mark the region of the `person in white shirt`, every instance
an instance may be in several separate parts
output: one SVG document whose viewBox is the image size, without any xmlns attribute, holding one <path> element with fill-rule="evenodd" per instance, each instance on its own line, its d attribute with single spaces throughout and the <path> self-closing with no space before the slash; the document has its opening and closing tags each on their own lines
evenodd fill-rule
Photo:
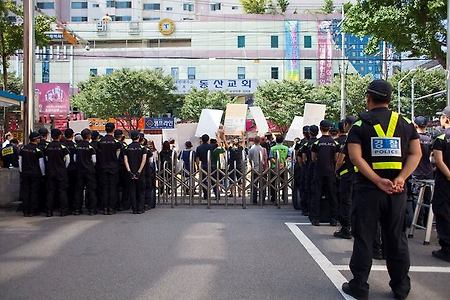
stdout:
<svg viewBox="0 0 450 300">
<path fill-rule="evenodd" d="M 10 141 L 13 137 L 11 133 L 9 131 L 7 134 L 6 132 L 4 139 L 5 137 L 5 140 L 2 144 L 2 148 L 3 148 L 10 144 Z"/>
</svg>

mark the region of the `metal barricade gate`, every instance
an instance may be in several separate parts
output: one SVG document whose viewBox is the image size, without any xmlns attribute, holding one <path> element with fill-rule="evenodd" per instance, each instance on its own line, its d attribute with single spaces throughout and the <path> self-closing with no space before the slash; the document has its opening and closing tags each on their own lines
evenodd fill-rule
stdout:
<svg viewBox="0 0 450 300">
<path fill-rule="evenodd" d="M 161 163 L 158 159 L 158 169 L 156 173 L 157 189 L 157 201 L 159 205 L 170 205 L 172 208 L 179 205 L 205 205 L 209 209 L 212 205 L 235 206 L 240 206 L 245 209 L 248 204 L 248 200 L 253 203 L 256 198 L 256 205 L 263 207 L 274 200 L 273 204 L 279 208 L 283 205 L 289 205 L 294 187 L 294 162 L 291 157 L 290 165 L 280 164 L 279 154 L 277 154 L 274 168 L 269 167 L 256 169 L 251 162 L 244 162 L 240 169 L 234 161 L 234 166 L 229 167 L 227 151 L 222 164 L 218 161 L 214 167 L 211 162 L 211 151 L 208 152 L 208 162 L 207 169 L 195 164 L 195 158 L 192 151 L 189 158 L 189 170 L 185 168 L 184 162 L 178 159 L 175 151 L 173 151 L 170 163 L 166 161 Z M 264 159 L 260 156 L 260 162 Z M 271 199 L 274 193 L 275 199 Z"/>
</svg>

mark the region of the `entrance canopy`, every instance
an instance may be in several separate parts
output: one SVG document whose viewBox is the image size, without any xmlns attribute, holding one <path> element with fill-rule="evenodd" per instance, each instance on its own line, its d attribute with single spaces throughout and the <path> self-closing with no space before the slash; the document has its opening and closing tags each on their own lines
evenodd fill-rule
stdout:
<svg viewBox="0 0 450 300">
<path fill-rule="evenodd" d="M 6 91 L 0 90 L 0 107 L 7 107 L 15 105 L 19 105 L 24 102 L 25 98 L 24 96 L 15 94 L 16 93 L 11 93 Z"/>
</svg>

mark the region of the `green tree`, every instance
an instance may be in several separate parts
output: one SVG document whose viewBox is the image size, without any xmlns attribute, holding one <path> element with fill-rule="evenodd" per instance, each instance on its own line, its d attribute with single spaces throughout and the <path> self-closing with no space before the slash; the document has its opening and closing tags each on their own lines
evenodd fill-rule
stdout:
<svg viewBox="0 0 450 300">
<path fill-rule="evenodd" d="M 334 9 L 334 4 L 333 0 L 325 0 L 324 3 L 323 7 L 322 8 L 322 12 L 326 14 L 330 14 L 333 13 Z"/>
<path fill-rule="evenodd" d="M 240 0 L 245 12 L 249 14 L 264 14 L 266 10 L 267 6 L 267 0 Z"/>
<path fill-rule="evenodd" d="M 161 71 L 151 70 L 147 70 L 133 71 L 128 69 L 116 70 L 112 74 L 101 76 L 93 76 L 88 80 L 79 84 L 80 92 L 72 98 L 72 105 L 89 115 L 101 118 L 119 117 L 123 117 L 126 123 L 133 129 L 132 121 L 133 117 L 139 119 L 145 116 L 153 116 L 168 112 L 167 108 L 172 106 L 176 100 L 176 96 L 172 93 L 176 88 L 172 77 L 164 75 Z"/>
<path fill-rule="evenodd" d="M 223 92 L 211 92 L 206 89 L 198 90 L 193 88 L 189 93 L 185 95 L 183 106 L 181 108 L 180 112 L 180 116 L 183 120 L 197 122 L 199 119 L 202 109 L 216 109 L 225 110 L 228 103 L 233 103 L 234 99 L 230 96 Z"/>
<path fill-rule="evenodd" d="M 266 117 L 279 126 L 286 126 L 290 125 L 294 117 L 303 114 L 304 104 L 307 102 L 312 102 L 312 97 L 313 85 L 304 80 L 296 81 L 290 81 L 285 80 L 281 81 L 269 81 L 258 87 L 255 97 L 255 105 L 260 106 Z"/>
<path fill-rule="evenodd" d="M 369 84 L 373 79 L 369 74 L 363 77 L 358 74 L 346 74 L 346 114 L 349 115 L 357 116 L 365 110 L 365 93 Z M 336 78 L 331 84 L 319 86 L 314 89 L 312 97 L 314 102 L 327 105 L 327 118 L 331 120 L 338 121 L 340 120 L 340 113 L 341 109 L 340 105 L 341 93 L 341 86 L 339 78 Z"/>
<path fill-rule="evenodd" d="M 9 58 L 16 53 L 16 51 L 23 49 L 23 24 L 18 22 L 13 22 L 8 16 L 15 15 L 23 18 L 23 7 L 15 4 L 16 1 L 8 0 L 0 0 L 0 51 L 3 77 L 2 84 L 2 88 L 5 89 L 8 85 L 8 75 L 7 70 L 9 66 Z M 49 39 L 44 33 L 51 30 L 51 25 L 54 20 L 53 18 L 49 18 L 41 15 L 35 16 L 35 33 L 36 45 L 41 46 L 48 45 Z"/>
<path fill-rule="evenodd" d="M 278 4 L 279 7 L 281 12 L 284 13 L 286 12 L 289 5 L 290 4 L 288 0 L 277 0 Z"/>
<path fill-rule="evenodd" d="M 418 70 L 405 79 L 401 83 L 401 111 L 405 116 L 409 117 L 411 113 L 411 80 L 414 76 L 414 94 L 416 98 L 445 90 L 446 86 L 445 79 L 445 72 L 443 69 L 439 69 L 428 71 L 419 68 Z M 430 118 L 436 115 L 436 112 L 441 111 L 446 105 L 446 95 L 445 93 L 438 96 L 425 98 L 415 101 L 415 116 L 421 115 Z M 390 106 L 397 111 L 398 100 L 397 95 L 398 81 L 405 76 L 409 72 L 399 72 L 389 79 L 393 87 L 393 100 Z"/>
<path fill-rule="evenodd" d="M 379 42 L 384 41 L 393 45 L 398 52 L 411 52 L 411 56 L 417 57 L 424 55 L 432 59 L 437 59 L 441 65 L 445 67 L 446 63 L 446 54 L 442 48 L 446 46 L 446 38 L 447 30 L 446 26 L 447 8 L 447 1 L 439 0 L 403 1 L 397 0 L 368 0 L 355 2 L 346 13 L 346 18 L 343 25 L 343 31 L 360 36 L 372 36 L 365 51 L 372 54 L 377 52 Z"/>
</svg>

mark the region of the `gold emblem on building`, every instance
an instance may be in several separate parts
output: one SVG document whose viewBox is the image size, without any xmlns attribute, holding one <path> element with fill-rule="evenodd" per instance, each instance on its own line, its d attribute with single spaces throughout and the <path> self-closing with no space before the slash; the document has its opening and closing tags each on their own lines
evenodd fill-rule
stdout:
<svg viewBox="0 0 450 300">
<path fill-rule="evenodd" d="M 164 35 L 170 35 L 174 33 L 175 29 L 175 23 L 171 19 L 165 18 L 166 19 L 162 19 L 159 23 L 159 31 Z"/>
</svg>

